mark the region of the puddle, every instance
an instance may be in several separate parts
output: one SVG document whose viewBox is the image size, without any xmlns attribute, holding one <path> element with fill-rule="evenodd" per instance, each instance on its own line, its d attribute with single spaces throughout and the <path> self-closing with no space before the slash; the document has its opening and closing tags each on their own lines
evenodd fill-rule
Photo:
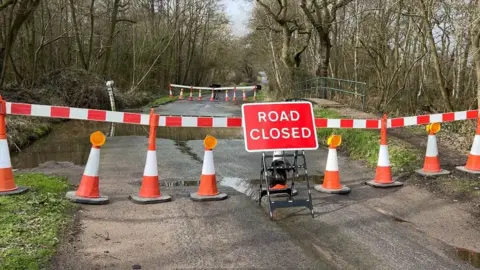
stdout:
<svg viewBox="0 0 480 270">
<path fill-rule="evenodd" d="M 480 269 L 480 253 L 470 250 L 461 248 L 455 248 L 456 254 L 456 256 L 465 261 L 468 262 L 475 267 Z"/>
<path fill-rule="evenodd" d="M 181 180 L 177 178 L 166 178 L 164 179 L 160 178 L 160 186 L 166 187 L 170 187 L 189 186 L 198 186 L 199 184 L 199 180 Z M 138 180 L 129 182 L 128 183 L 133 186 L 140 187 L 142 183 L 142 176 L 136 178 L 138 178 Z"/>
<path fill-rule="evenodd" d="M 256 180 L 250 180 L 242 178 L 232 177 L 223 177 L 219 183 L 219 185 L 223 186 L 230 187 L 241 193 L 254 200 L 259 198 L 258 197 L 258 189 L 260 181 L 258 179 Z"/>
<path fill-rule="evenodd" d="M 321 175 L 309 175 L 310 180 L 310 184 L 315 184 L 313 185 L 319 184 L 323 184 L 324 175 L 323 174 Z M 301 176 L 298 178 L 297 178 L 296 182 L 305 182 L 303 177 Z"/>
<path fill-rule="evenodd" d="M 259 185 L 262 181 L 259 179 L 248 179 L 233 177 L 223 177 L 219 183 L 219 185 L 223 186 L 230 187 L 254 200 L 258 200 L 258 193 Z M 323 176 L 319 175 L 311 175 L 311 180 L 313 177 L 313 181 L 311 181 L 311 185 L 323 183 Z M 296 183 L 297 182 L 304 182 L 297 179 Z M 290 185 L 290 180 L 288 182 Z M 313 186 L 310 187 L 313 188 Z"/>
<path fill-rule="evenodd" d="M 61 124 L 56 125 L 50 134 L 38 140 L 18 153 L 12 153 L 11 158 L 13 167 L 17 169 L 24 169 L 37 167 L 38 165 L 48 161 L 68 161 L 78 165 L 85 165 L 91 148 L 89 137 L 91 133 L 98 130 L 110 137 L 121 136 L 148 136 L 149 127 L 141 125 L 123 124 L 88 121 L 72 120 Z M 159 127 L 157 131 L 157 138 L 170 139 L 181 142 L 192 140 L 203 140 L 207 134 L 217 137 L 219 139 L 242 139 L 242 129 L 234 128 L 192 128 Z M 187 149 L 178 144 L 180 149 Z"/>
<path fill-rule="evenodd" d="M 199 181 L 196 181 L 191 180 L 187 181 L 170 181 L 168 182 L 164 181 L 160 181 L 160 186 L 170 187 L 185 186 L 197 186 L 199 185 Z"/>
</svg>

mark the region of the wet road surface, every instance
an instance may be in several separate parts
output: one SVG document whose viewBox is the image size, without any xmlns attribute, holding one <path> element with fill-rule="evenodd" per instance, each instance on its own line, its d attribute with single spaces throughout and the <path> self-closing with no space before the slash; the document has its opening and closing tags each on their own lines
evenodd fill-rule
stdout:
<svg viewBox="0 0 480 270">
<path fill-rule="evenodd" d="M 258 268 L 375 269 L 474 269 L 473 266 L 454 257 L 445 245 L 420 232 L 408 223 L 398 221 L 372 207 L 371 200 L 381 199 L 393 195 L 400 189 L 376 189 L 362 185 L 363 181 L 373 179 L 373 171 L 339 154 L 342 182 L 353 189 L 351 194 L 343 196 L 321 194 L 313 190 L 315 219 L 300 207 L 279 212 L 277 222 L 270 221 L 264 205 L 260 207 L 242 192 L 254 198 L 259 176 L 260 155 L 245 152 L 240 128 L 221 131 L 181 128 L 160 130 L 157 145 L 158 166 L 163 193 L 174 196 L 173 202 L 153 205 L 136 205 L 127 200 L 128 195 L 138 192 L 146 156 L 147 134 L 146 127 L 120 126 L 115 127 L 115 136 L 109 137 L 106 144 L 102 149 L 100 171 L 101 178 L 100 191 L 110 197 L 111 204 L 102 206 L 82 206 L 80 217 L 82 230 L 72 248 L 57 261 L 57 265 L 71 269 L 82 269 L 99 266 L 103 269 L 130 269 L 131 265 L 138 264 L 145 269 L 168 268 L 209 268 L 213 267 Z M 221 191 L 229 193 L 229 199 L 220 202 L 194 203 L 188 199 L 189 192 L 195 191 L 200 175 L 204 151 L 201 139 L 209 132 L 215 132 L 220 141 L 214 151 L 215 168 Z M 54 133 L 48 145 L 55 141 L 59 146 L 69 143 L 62 151 L 52 147 L 52 152 L 64 152 L 54 157 L 60 160 L 69 160 L 69 153 L 83 153 L 76 163 L 83 164 L 89 150 L 88 135 L 98 129 L 109 132 L 110 125 L 97 123 L 84 126 L 68 132 Z M 240 115 L 240 107 L 224 102 L 199 101 L 180 101 L 163 106 L 156 110 L 161 114 L 225 116 Z M 327 152 L 324 148 L 306 153 L 310 175 L 320 175 L 324 169 Z M 42 153 L 26 152 L 25 156 L 36 157 L 37 162 Z M 305 195 L 305 186 L 299 183 L 300 197 Z M 98 236 L 106 232 L 112 240 L 106 241 Z M 82 141 L 87 141 L 83 146 L 74 146 Z M 19 154 L 17 161 L 20 165 L 22 158 Z"/>
</svg>

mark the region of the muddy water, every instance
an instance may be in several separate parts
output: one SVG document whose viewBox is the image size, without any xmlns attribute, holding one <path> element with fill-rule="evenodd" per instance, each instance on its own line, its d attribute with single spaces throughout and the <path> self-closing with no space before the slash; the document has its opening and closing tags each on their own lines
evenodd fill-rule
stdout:
<svg viewBox="0 0 480 270">
<path fill-rule="evenodd" d="M 19 153 L 12 154 L 12 164 L 15 169 L 20 169 L 33 168 L 47 161 L 68 161 L 78 165 L 85 165 L 88 158 L 91 145 L 89 141 L 89 137 L 91 133 L 98 130 L 109 136 L 148 136 L 148 126 L 125 124 L 114 124 L 102 122 L 72 120 L 56 126 L 50 134 L 40 139 L 24 149 Z M 199 140 L 204 139 L 207 133 L 220 139 L 241 139 L 242 135 L 241 130 L 237 128 L 181 128 L 159 127 L 157 131 L 157 138 L 170 139 L 176 141 L 179 146 L 186 141 L 191 140 Z"/>
</svg>

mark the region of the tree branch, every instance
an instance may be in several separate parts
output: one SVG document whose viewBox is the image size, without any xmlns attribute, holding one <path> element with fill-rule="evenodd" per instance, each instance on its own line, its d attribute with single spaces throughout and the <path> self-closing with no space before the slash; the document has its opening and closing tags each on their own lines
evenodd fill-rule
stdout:
<svg viewBox="0 0 480 270">
<path fill-rule="evenodd" d="M 16 0 L 7 0 L 6 2 L 0 5 L 0 11 L 7 8 L 7 7 L 16 3 Z"/>
</svg>

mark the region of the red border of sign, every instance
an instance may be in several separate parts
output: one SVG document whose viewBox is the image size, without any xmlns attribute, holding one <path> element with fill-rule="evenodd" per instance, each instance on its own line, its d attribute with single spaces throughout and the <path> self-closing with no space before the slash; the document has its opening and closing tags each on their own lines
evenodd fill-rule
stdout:
<svg viewBox="0 0 480 270">
<path fill-rule="evenodd" d="M 316 130 L 315 118 L 314 116 L 313 107 L 311 102 L 302 101 L 300 102 L 272 102 L 256 103 L 258 102 L 252 103 L 248 103 L 242 104 L 241 108 L 242 116 L 242 127 L 244 140 L 245 148 L 247 152 L 267 152 L 280 151 L 313 150 L 317 150 L 319 146 L 318 141 L 318 136 Z M 245 106 L 268 105 L 272 105 L 279 104 L 307 104 L 310 106 L 310 110 L 312 115 L 313 126 L 314 130 L 316 146 L 313 148 L 301 148 L 281 149 L 277 149 L 255 150 L 249 150 L 247 146 L 247 142 L 245 134 L 246 134 L 245 118 L 244 109 Z"/>
</svg>

